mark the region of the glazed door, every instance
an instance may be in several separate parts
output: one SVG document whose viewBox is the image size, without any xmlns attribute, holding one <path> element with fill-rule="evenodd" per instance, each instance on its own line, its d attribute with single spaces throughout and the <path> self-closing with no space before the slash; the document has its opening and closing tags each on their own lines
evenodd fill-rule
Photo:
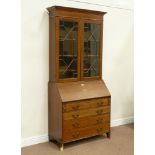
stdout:
<svg viewBox="0 0 155 155">
<path fill-rule="evenodd" d="M 58 27 L 57 25 L 58 31 L 57 29 L 58 36 L 57 56 L 58 63 L 57 66 L 57 79 L 60 81 L 68 80 L 71 81 L 78 80 L 80 77 L 80 73 L 79 69 L 80 69 L 79 55 L 80 51 L 79 47 L 79 23 L 77 20 L 71 19 L 66 19 L 62 18 L 64 19 L 58 19 L 57 22 Z"/>
<path fill-rule="evenodd" d="M 97 79 L 101 78 L 102 62 L 102 54 L 101 56 L 102 50 L 102 24 L 101 22 L 97 23 L 95 20 L 95 22 L 89 21 L 85 21 L 83 24 L 83 32 L 82 49 L 82 57 L 81 68 L 82 76 L 81 74 L 82 79 L 89 79 L 94 78 L 92 79 Z"/>
</svg>

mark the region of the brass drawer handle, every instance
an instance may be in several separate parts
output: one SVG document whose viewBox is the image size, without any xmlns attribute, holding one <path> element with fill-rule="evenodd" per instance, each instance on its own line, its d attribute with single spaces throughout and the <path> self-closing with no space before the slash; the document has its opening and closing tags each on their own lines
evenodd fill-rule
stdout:
<svg viewBox="0 0 155 155">
<path fill-rule="evenodd" d="M 102 128 L 99 128 L 95 130 L 98 132 L 98 133 L 102 131 Z"/>
<path fill-rule="evenodd" d="M 78 132 L 75 133 L 71 135 L 73 136 L 71 137 L 75 138 L 79 137 L 80 133 Z"/>
<path fill-rule="evenodd" d="M 75 122 L 77 123 L 72 124 L 73 127 L 78 128 L 80 127 L 79 123 Z"/>
<path fill-rule="evenodd" d="M 98 115 L 102 115 L 103 113 L 103 109 L 99 109 L 101 110 L 97 110 L 96 112 Z"/>
<path fill-rule="evenodd" d="M 103 106 L 103 102 L 98 102 L 97 105 L 98 107 Z"/>
<path fill-rule="evenodd" d="M 72 106 L 73 111 L 74 110 L 78 110 L 79 109 L 79 105 L 75 106 Z"/>
<path fill-rule="evenodd" d="M 97 124 L 103 123 L 103 119 L 102 118 L 97 120 Z"/>
<path fill-rule="evenodd" d="M 77 119 L 79 116 L 79 114 L 74 114 L 71 116 L 75 119 Z"/>
</svg>

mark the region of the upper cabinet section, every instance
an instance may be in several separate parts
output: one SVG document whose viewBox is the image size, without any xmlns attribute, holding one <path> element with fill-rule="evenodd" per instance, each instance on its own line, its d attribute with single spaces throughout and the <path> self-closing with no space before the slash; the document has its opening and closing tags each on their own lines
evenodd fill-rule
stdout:
<svg viewBox="0 0 155 155">
<path fill-rule="evenodd" d="M 103 16 L 106 12 L 93 11 L 89 10 L 77 9 L 56 6 L 48 8 L 50 20 L 49 21 L 50 37 L 49 42 L 50 46 L 50 63 L 49 67 L 50 73 L 50 81 L 64 82 L 67 81 L 74 81 L 96 79 L 101 79 L 102 75 L 102 42 Z"/>
</svg>

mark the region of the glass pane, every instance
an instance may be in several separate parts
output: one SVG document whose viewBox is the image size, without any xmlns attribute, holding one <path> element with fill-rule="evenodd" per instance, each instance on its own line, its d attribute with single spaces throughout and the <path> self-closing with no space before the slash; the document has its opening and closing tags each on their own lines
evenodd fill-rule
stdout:
<svg viewBox="0 0 155 155">
<path fill-rule="evenodd" d="M 60 21 L 60 26 L 59 45 L 59 50 L 60 48 L 59 55 L 59 75 L 60 79 L 69 78 L 77 78 L 77 62 L 78 44 L 78 24 L 77 22 L 65 21 Z"/>
<path fill-rule="evenodd" d="M 96 24 L 89 23 L 85 23 L 84 26 L 84 58 L 83 75 L 84 77 L 88 77 L 99 76 L 99 72 L 100 52 L 100 25 Z"/>
</svg>

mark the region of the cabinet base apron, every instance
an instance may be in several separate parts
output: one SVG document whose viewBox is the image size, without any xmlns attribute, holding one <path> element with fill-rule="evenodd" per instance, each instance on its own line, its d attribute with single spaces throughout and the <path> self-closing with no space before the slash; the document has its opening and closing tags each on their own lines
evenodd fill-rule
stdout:
<svg viewBox="0 0 155 155">
<path fill-rule="evenodd" d="M 70 143 L 77 141 L 77 142 L 82 140 L 85 139 L 91 138 L 95 137 L 102 136 L 105 138 L 105 134 L 106 134 L 107 138 L 111 139 L 109 138 L 112 138 L 110 136 L 111 132 L 106 132 L 108 133 L 104 133 L 98 135 L 90 136 L 78 139 L 70 141 L 71 142 L 63 142 L 65 143 L 59 142 L 53 139 L 49 139 L 49 141 L 55 144 L 56 145 L 57 145 L 61 152 L 63 152 L 65 144 Z"/>
</svg>

